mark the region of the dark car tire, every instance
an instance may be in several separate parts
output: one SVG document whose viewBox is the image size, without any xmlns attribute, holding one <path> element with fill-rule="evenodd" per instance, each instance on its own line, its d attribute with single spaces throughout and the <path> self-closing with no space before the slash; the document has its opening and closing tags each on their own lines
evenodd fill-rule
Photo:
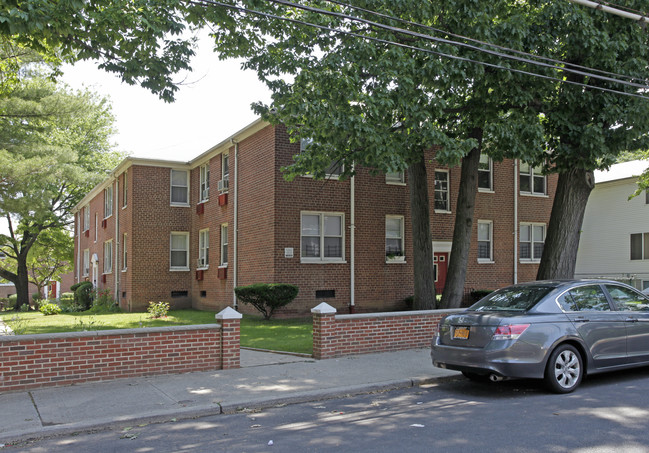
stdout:
<svg viewBox="0 0 649 453">
<path fill-rule="evenodd" d="M 545 381 L 550 390 L 556 393 L 569 393 L 573 391 L 580 385 L 584 373 L 582 357 L 578 350 L 574 347 L 568 344 L 564 344 L 558 346 L 551 354 L 546 367 L 545 374 Z"/>
<path fill-rule="evenodd" d="M 462 371 L 462 373 L 465 377 L 474 382 L 490 382 L 489 375 L 487 374 L 480 374 L 472 372 L 464 371 Z"/>
</svg>

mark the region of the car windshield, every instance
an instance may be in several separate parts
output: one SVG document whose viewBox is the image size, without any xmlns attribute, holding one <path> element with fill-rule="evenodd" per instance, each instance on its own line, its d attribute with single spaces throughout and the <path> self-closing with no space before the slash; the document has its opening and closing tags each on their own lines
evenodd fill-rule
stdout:
<svg viewBox="0 0 649 453">
<path fill-rule="evenodd" d="M 551 287 L 543 286 L 519 286 L 517 287 L 511 287 L 502 289 L 490 294 L 472 306 L 471 305 L 470 310 L 481 311 L 528 311 L 553 289 Z"/>
</svg>

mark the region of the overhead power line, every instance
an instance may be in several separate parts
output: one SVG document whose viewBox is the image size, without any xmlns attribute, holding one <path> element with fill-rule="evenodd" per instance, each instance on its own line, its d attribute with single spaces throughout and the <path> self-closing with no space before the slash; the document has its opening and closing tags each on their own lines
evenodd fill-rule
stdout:
<svg viewBox="0 0 649 453">
<path fill-rule="evenodd" d="M 339 34 L 408 49 L 432 54 L 440 57 L 458 60 L 507 71 L 531 76 L 565 84 L 580 86 L 590 89 L 649 100 L 649 96 L 633 93 L 577 82 L 524 70 L 503 66 L 496 64 L 450 54 L 434 50 L 397 42 L 390 40 L 334 28 L 297 19 L 259 11 L 215 0 L 185 0 L 189 3 L 200 6 L 216 6 L 238 11 L 246 14 L 250 14 L 311 27 Z M 317 13 L 365 23 L 369 25 L 373 22 L 344 14 L 305 6 L 281 0 L 267 0 L 273 3 L 280 4 Z M 379 28 L 389 29 L 396 33 L 402 33 L 434 41 L 441 41 L 450 45 L 468 45 L 447 39 L 438 38 L 382 24 L 376 23 Z M 587 73 L 584 75 L 638 88 L 649 91 L 649 86 L 619 80 Z M 566 71 L 566 68 L 558 67 L 526 59 L 517 59 L 533 65 L 550 67 L 559 71 Z"/>
</svg>

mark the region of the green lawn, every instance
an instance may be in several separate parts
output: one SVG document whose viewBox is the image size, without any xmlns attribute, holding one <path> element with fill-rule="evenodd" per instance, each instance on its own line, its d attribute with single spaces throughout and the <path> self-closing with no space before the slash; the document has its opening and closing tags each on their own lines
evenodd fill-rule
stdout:
<svg viewBox="0 0 649 453">
<path fill-rule="evenodd" d="M 101 330 L 180 325 L 207 324 L 216 323 L 215 313 L 195 310 L 177 310 L 169 312 L 167 318 L 157 319 L 150 319 L 148 313 L 63 313 L 47 317 L 39 312 L 26 312 L 0 311 L 0 318 L 14 330 L 16 334 L 33 334 L 67 332 L 87 330 Z M 241 324 L 241 346 L 300 353 L 312 354 L 312 322 L 310 318 L 265 321 L 259 317 L 244 315 Z"/>
</svg>

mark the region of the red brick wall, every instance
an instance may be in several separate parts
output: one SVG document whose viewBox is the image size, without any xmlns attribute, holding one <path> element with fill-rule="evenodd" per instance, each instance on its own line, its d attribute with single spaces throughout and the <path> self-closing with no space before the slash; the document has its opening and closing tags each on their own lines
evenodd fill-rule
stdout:
<svg viewBox="0 0 649 453">
<path fill-rule="evenodd" d="M 430 310 L 424 311 L 382 313 L 355 315 L 313 314 L 313 356 L 317 359 L 323 359 L 342 356 L 429 347 L 438 324 L 442 317 L 449 313 L 460 310 Z"/>
<path fill-rule="evenodd" d="M 0 392 L 11 391 L 20 391 L 50 386 L 58 386 L 122 378 L 235 368 L 239 366 L 239 320 L 224 320 L 223 331 L 221 324 L 207 325 L 85 332 L 41 335 L 0 336 Z"/>
</svg>

